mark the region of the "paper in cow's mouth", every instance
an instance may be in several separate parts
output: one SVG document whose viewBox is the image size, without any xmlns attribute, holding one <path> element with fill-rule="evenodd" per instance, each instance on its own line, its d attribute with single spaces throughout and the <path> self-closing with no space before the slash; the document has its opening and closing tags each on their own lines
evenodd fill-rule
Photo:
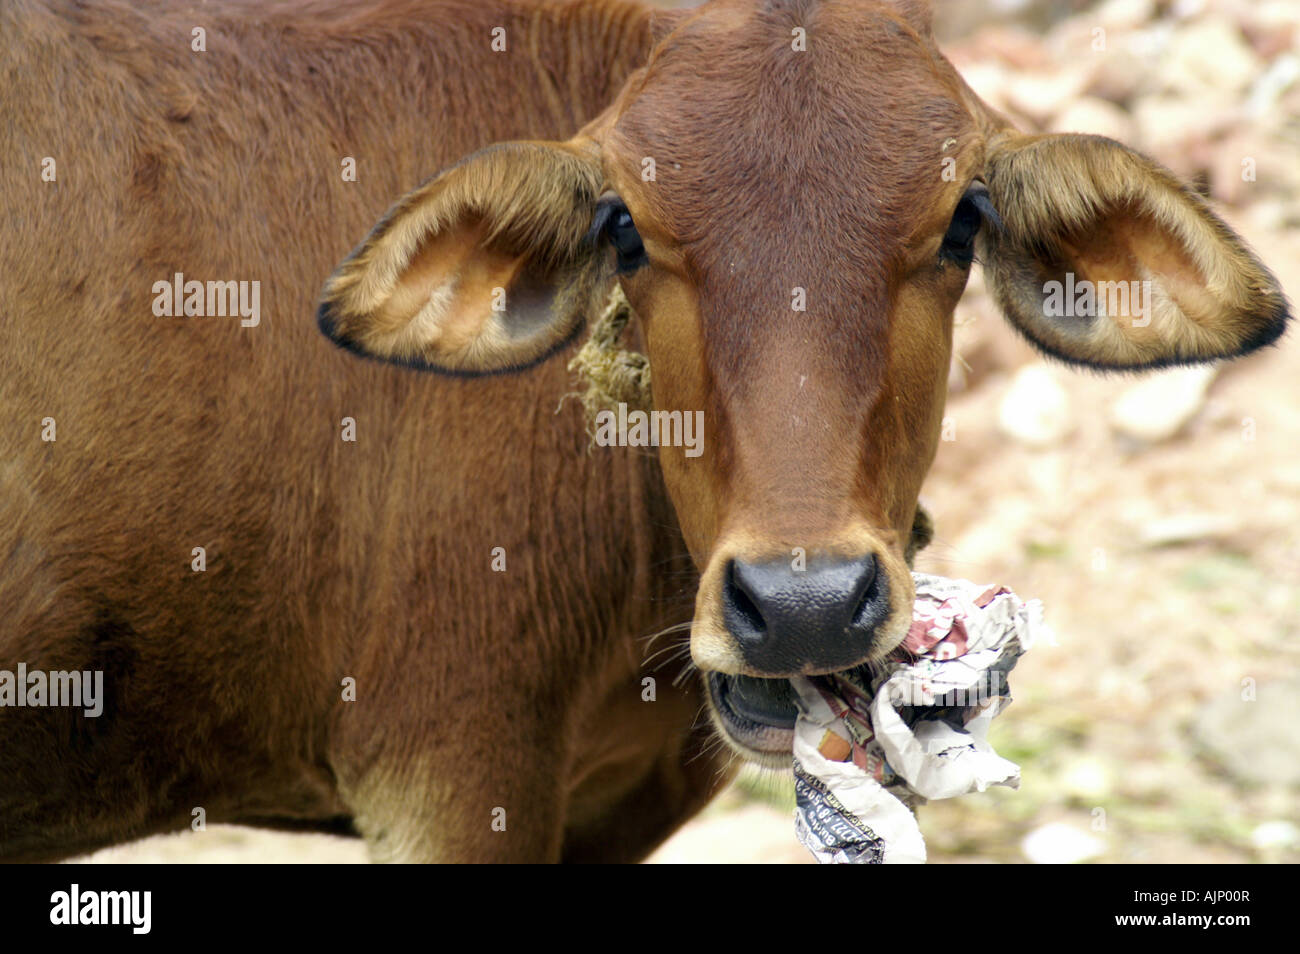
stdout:
<svg viewBox="0 0 1300 954">
<path fill-rule="evenodd" d="M 924 862 L 925 845 L 911 808 L 928 800 L 952 797 L 998 785 L 1019 787 L 1019 767 L 997 755 L 986 740 L 989 724 L 1010 702 L 1006 676 L 1035 639 L 1050 638 L 1039 601 L 1022 601 L 1007 589 L 916 573 L 913 623 L 901 647 L 884 664 L 868 669 L 861 667 L 834 675 L 790 679 L 800 711 L 794 731 L 794 771 L 796 787 L 796 834 L 821 862 L 874 863 Z"/>
</svg>

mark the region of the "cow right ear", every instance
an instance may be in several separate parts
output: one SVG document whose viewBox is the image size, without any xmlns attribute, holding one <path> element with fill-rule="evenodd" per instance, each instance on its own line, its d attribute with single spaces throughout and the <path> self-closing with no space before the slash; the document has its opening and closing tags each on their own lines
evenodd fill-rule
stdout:
<svg viewBox="0 0 1300 954">
<path fill-rule="evenodd" d="M 602 265 L 587 237 L 602 179 L 598 160 L 573 144 L 521 142 L 495 145 L 470 156 L 402 198 L 336 270 L 324 287 L 317 321 L 323 333 L 340 346 L 363 355 L 440 372 L 475 376 L 526 369 L 555 353 L 577 335 L 601 290 Z"/>
<path fill-rule="evenodd" d="M 1289 319 L 1289 305 L 1276 278 L 1197 194 L 1157 163 L 1105 137 L 1076 134 L 1029 135 L 1007 132 L 989 142 L 984 178 L 1001 226 L 981 230 L 980 248 L 989 287 L 1006 316 L 1029 341 L 1050 356 L 1099 370 L 1135 370 L 1237 357 L 1278 340 Z"/>
</svg>

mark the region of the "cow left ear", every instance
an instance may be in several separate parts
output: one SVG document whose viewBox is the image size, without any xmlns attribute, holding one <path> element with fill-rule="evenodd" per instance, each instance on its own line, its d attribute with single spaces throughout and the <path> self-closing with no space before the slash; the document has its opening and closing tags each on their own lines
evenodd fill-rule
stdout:
<svg viewBox="0 0 1300 954">
<path fill-rule="evenodd" d="M 602 179 L 598 160 L 573 143 L 516 142 L 496 145 L 475 153 L 402 198 L 330 277 L 323 290 L 317 321 L 322 331 L 337 344 L 359 354 L 425 369 L 471 376 L 522 370 L 554 354 L 578 333 L 600 290 L 601 263 L 587 237 Z"/>
<path fill-rule="evenodd" d="M 1239 356 L 1276 340 L 1284 330 L 1289 307 L 1277 281 L 1237 235 L 1167 169 L 1116 142 L 1096 135 L 1005 136 L 990 143 L 984 179 L 1002 225 L 983 228 L 979 242 L 987 281 L 1006 316 L 1036 347 L 1062 360 L 1101 369 L 1137 369 Z"/>
</svg>

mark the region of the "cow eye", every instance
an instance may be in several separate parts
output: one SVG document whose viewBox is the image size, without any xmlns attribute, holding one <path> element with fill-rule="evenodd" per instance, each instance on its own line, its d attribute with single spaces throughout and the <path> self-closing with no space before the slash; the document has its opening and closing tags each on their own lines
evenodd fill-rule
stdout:
<svg viewBox="0 0 1300 954">
<path fill-rule="evenodd" d="M 600 232 L 615 250 L 617 255 L 617 268 L 619 273 L 631 273 L 649 262 L 641 238 L 636 228 L 630 213 L 621 201 L 614 200 L 599 207 L 597 213 Z"/>
<path fill-rule="evenodd" d="M 962 198 L 956 208 L 940 249 L 940 259 L 951 261 L 963 267 L 970 265 L 973 260 L 975 239 L 983 220 L 982 206 L 987 203 L 987 193 L 981 188 L 972 187 Z"/>
</svg>

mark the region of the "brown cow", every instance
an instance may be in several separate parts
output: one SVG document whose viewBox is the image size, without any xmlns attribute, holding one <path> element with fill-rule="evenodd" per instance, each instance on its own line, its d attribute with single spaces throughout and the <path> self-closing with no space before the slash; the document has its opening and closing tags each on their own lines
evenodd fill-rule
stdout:
<svg viewBox="0 0 1300 954">
<path fill-rule="evenodd" d="M 706 801 L 731 766 L 700 706 L 733 749 L 776 765 L 789 760 L 787 675 L 852 667 L 888 653 L 905 630 L 912 591 L 903 552 L 938 434 L 955 305 L 977 246 L 1009 320 L 1045 352 L 1097 368 L 1137 368 L 1240 354 L 1278 338 L 1287 312 L 1275 280 L 1201 201 L 1154 164 L 1103 138 L 1019 136 L 975 98 L 932 45 L 923 9 L 848 2 L 725 2 L 666 16 L 617 0 L 548 4 L 444 0 L 183 13 L 103 1 L 62 6 L 19 0 L 0 9 L 7 68 L 3 239 L 0 514 L 0 669 L 103 671 L 103 714 L 53 707 L 0 709 L 0 858 L 48 859 L 206 819 L 359 830 L 379 859 L 637 859 Z M 556 402 L 571 386 L 565 360 L 617 277 L 637 314 L 658 408 L 705 412 L 705 454 L 590 449 L 582 410 Z M 201 281 L 261 281 L 261 320 L 155 314 L 176 272 Z M 1068 273 L 1088 281 L 1149 280 L 1142 307 L 1060 320 L 1043 308 L 1043 285 Z M 642 667 L 643 637 L 684 620 L 695 601 L 689 651 L 708 678 L 673 682 L 679 666 Z M 394 195 L 438 168 L 446 171 L 401 199 L 328 282 L 318 321 L 337 344 L 408 368 L 352 359 L 317 336 L 310 320 L 317 281 Z"/>
</svg>

